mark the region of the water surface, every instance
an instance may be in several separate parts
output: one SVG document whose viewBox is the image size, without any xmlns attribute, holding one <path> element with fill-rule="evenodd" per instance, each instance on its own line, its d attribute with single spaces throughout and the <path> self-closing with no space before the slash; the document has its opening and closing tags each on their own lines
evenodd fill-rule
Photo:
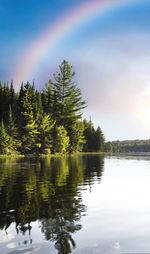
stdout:
<svg viewBox="0 0 150 254">
<path fill-rule="evenodd" d="M 0 159 L 0 253 L 8 254 L 53 253 L 65 254 L 72 253 L 80 254 L 89 253 L 93 254 L 138 253 L 150 253 L 150 156 L 133 156 L 103 157 L 99 155 L 78 155 L 80 156 L 62 158 L 24 159 Z"/>
</svg>

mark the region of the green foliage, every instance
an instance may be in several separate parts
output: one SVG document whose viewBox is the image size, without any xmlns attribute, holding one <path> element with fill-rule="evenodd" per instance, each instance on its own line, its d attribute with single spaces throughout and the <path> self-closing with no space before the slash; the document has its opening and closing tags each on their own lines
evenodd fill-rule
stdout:
<svg viewBox="0 0 150 254">
<path fill-rule="evenodd" d="M 23 153 L 35 153 L 36 151 L 36 143 L 37 137 L 39 133 L 38 129 L 38 125 L 37 124 L 35 119 L 34 121 L 34 117 L 32 112 L 31 114 L 27 116 L 27 114 L 24 116 L 28 117 L 26 119 L 26 125 L 24 125 L 22 130 L 23 134 L 21 138 L 22 146 L 21 150 L 22 150 Z"/>
<path fill-rule="evenodd" d="M 111 142 L 107 142 L 106 141 L 105 146 L 104 148 L 105 152 L 112 153 L 113 151 L 113 146 Z"/>
<path fill-rule="evenodd" d="M 0 131 L 0 153 L 2 154 L 6 154 L 10 151 L 7 149 L 7 145 L 9 144 L 9 139 L 10 139 L 7 133 L 6 132 L 3 122 L 1 122 Z"/>
<path fill-rule="evenodd" d="M 84 130 L 85 142 L 83 150 L 86 152 L 93 152 L 91 151 L 99 152 L 103 152 L 104 150 L 104 146 L 105 140 L 104 135 L 100 127 L 98 127 L 95 131 L 95 129 L 91 120 L 88 123 L 85 119 L 84 121 Z"/>
<path fill-rule="evenodd" d="M 84 126 L 82 122 L 80 121 L 75 121 L 73 125 L 68 126 L 68 134 L 70 138 L 70 144 L 69 148 L 70 152 L 82 151 L 84 142 L 85 142 L 84 137 L 84 133 L 83 135 L 84 130 Z"/>
<path fill-rule="evenodd" d="M 43 104 L 45 112 L 51 114 L 51 115 L 55 113 L 54 110 L 54 86 L 52 81 L 51 79 L 47 85 L 46 84 L 46 89 L 43 93 Z"/>
<path fill-rule="evenodd" d="M 21 146 L 21 143 L 18 138 L 18 130 L 15 124 L 15 121 L 13 117 L 11 108 L 10 106 L 9 112 L 8 123 L 7 128 L 7 132 L 11 140 L 11 143 L 14 151 L 17 152 Z"/>
<path fill-rule="evenodd" d="M 105 150 L 106 152 L 121 153 L 139 152 L 150 152 L 150 140 L 127 140 L 123 141 L 118 141 L 106 142 L 105 146 Z"/>
<path fill-rule="evenodd" d="M 0 82 L 0 122 L 2 122 L 1 127 L 1 145 L 0 154 L 11 154 L 12 152 L 24 154 L 37 154 L 64 153 L 68 152 L 73 153 L 79 151 L 102 151 L 104 144 L 104 137 L 100 128 L 95 130 L 91 121 L 90 122 L 82 121 L 82 110 L 86 107 L 86 103 L 82 98 L 81 91 L 74 83 L 74 78 L 75 74 L 72 69 L 72 67 L 67 61 L 63 61 L 59 67 L 59 71 L 54 76 L 54 80 L 50 80 L 43 91 L 39 91 L 35 90 L 34 83 L 32 85 L 28 82 L 24 85 L 22 82 L 19 93 L 15 92 L 12 80 L 10 86 L 9 83 L 3 85 Z"/>
<path fill-rule="evenodd" d="M 51 114 L 47 114 L 43 113 L 42 115 L 39 115 L 38 120 L 38 141 L 36 145 L 38 150 L 38 153 L 45 154 L 49 154 L 51 153 L 52 139 L 52 134 L 51 132 L 54 126 L 55 122 L 50 115 Z"/>
<path fill-rule="evenodd" d="M 16 95 L 13 87 L 13 83 L 11 80 L 11 84 L 10 87 L 8 83 L 3 85 L 2 84 L 0 81 L 0 121 L 2 121 L 3 119 L 4 124 L 8 124 L 9 110 L 11 106 L 12 111 L 14 112 L 16 104 Z"/>
<path fill-rule="evenodd" d="M 63 61 L 60 67 L 59 66 L 59 71 L 56 76 L 55 74 L 54 91 L 55 89 L 54 98 L 54 105 L 55 109 L 54 116 L 58 124 L 64 126 L 67 131 L 70 138 L 70 147 L 77 151 L 80 146 L 81 140 L 81 134 L 78 133 L 81 132 L 81 128 L 79 128 L 79 122 L 81 118 L 82 115 L 81 110 L 86 107 L 85 106 L 85 101 L 82 100 L 81 91 L 81 90 L 74 85 L 73 78 L 75 74 L 72 70 L 72 66 L 66 61 Z M 78 130 L 76 132 L 75 130 L 76 126 Z"/>
<path fill-rule="evenodd" d="M 22 145 L 21 148 L 21 152 L 24 153 L 35 153 L 36 151 L 36 145 L 37 135 L 39 134 L 38 130 L 38 126 L 36 122 L 35 114 L 36 104 L 36 97 L 35 93 L 34 86 L 28 83 L 23 87 L 25 88 L 21 87 L 20 94 L 20 98 L 19 96 L 20 102 L 20 106 L 21 110 L 19 116 L 20 116 L 19 121 L 19 130 L 21 135 L 20 137 Z"/>
<path fill-rule="evenodd" d="M 5 154 L 9 155 L 10 154 L 14 154 L 18 152 L 16 151 L 18 147 L 18 141 L 17 141 L 7 133 L 6 129 L 2 120 L 0 127 L 0 154 Z"/>
<path fill-rule="evenodd" d="M 54 151 L 58 153 L 66 153 L 69 146 L 69 135 L 68 137 L 66 129 L 62 126 L 58 126 L 60 127 L 56 127 L 56 137 L 54 141 Z"/>
<path fill-rule="evenodd" d="M 91 120 L 88 122 L 85 120 L 84 121 L 84 134 L 85 138 L 84 151 L 87 152 L 93 151 L 94 147 L 95 135 L 95 131 L 92 123 Z"/>
<path fill-rule="evenodd" d="M 95 147 L 96 151 L 104 151 L 104 147 L 105 139 L 104 135 L 100 127 L 98 127 L 95 132 Z"/>
</svg>

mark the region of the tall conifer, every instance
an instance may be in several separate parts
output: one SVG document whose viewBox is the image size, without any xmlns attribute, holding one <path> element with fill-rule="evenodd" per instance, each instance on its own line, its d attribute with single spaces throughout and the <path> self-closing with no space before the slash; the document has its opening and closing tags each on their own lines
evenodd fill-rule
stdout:
<svg viewBox="0 0 150 254">
<path fill-rule="evenodd" d="M 78 144 L 81 143 L 81 135 L 78 135 L 79 131 L 81 134 L 82 128 L 79 129 L 79 125 L 78 123 L 82 116 L 81 110 L 86 107 L 85 106 L 85 101 L 82 100 L 81 91 L 79 88 L 77 88 L 73 81 L 74 75 L 76 74 L 72 71 L 72 67 L 67 61 L 63 61 L 59 68 L 59 72 L 54 76 L 55 78 L 54 86 L 55 94 L 55 106 L 56 110 L 54 116 L 58 125 L 62 125 L 65 128 L 70 139 L 70 148 L 75 148 L 72 150 L 76 151 L 77 148 L 78 150 Z M 78 131 L 75 131 L 76 126 L 78 126 Z M 75 138 L 76 142 L 74 142 Z"/>
</svg>

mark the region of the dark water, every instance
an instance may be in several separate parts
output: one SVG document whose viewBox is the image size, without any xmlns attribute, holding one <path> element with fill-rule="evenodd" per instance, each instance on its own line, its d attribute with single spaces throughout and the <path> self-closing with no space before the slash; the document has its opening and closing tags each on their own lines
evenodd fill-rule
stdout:
<svg viewBox="0 0 150 254">
<path fill-rule="evenodd" d="M 134 253 L 150 253 L 150 163 L 149 156 L 137 157 L 104 157 L 97 155 L 79 156 L 68 158 L 18 159 L 6 159 L 0 160 L 0 253 L 19 254 L 25 254 L 36 253 L 41 254 L 53 253 L 65 254 L 72 253 L 81 254 L 88 253 L 92 254 Z"/>
</svg>

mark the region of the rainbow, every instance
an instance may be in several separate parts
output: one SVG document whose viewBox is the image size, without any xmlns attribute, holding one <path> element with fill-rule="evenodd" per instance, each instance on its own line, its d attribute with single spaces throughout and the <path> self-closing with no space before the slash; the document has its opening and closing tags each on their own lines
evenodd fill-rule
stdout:
<svg viewBox="0 0 150 254">
<path fill-rule="evenodd" d="M 28 80 L 29 76 L 31 76 L 33 71 L 38 65 L 40 61 L 44 54 L 49 50 L 53 50 L 57 41 L 60 41 L 62 37 L 64 37 L 71 30 L 76 26 L 83 22 L 85 22 L 87 18 L 89 18 L 93 16 L 98 12 L 102 13 L 108 9 L 123 3 L 127 3 L 127 0 L 91 0 L 86 3 L 79 6 L 71 11 L 65 16 L 59 19 L 55 24 L 48 26 L 44 33 L 40 35 L 38 39 L 31 45 L 23 55 L 14 73 L 13 77 L 16 85 L 18 85 L 22 82 L 20 81 L 24 81 Z"/>
</svg>

